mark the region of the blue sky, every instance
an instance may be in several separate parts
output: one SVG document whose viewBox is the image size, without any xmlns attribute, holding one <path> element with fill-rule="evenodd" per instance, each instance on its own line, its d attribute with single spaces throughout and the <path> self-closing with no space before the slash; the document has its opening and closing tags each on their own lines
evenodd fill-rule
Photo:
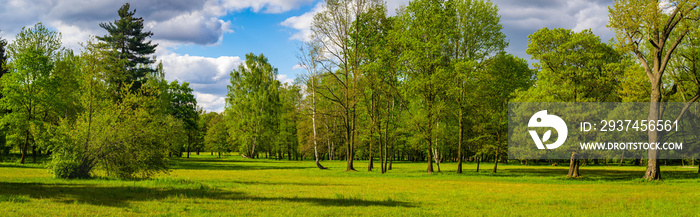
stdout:
<svg viewBox="0 0 700 217">
<path fill-rule="evenodd" d="M 278 14 L 273 14 L 257 13 L 250 10 L 245 10 L 238 13 L 233 13 L 222 17 L 222 19 L 231 21 L 231 31 L 223 35 L 224 39 L 220 44 L 212 46 L 188 45 L 179 47 L 173 50 L 173 52 L 208 57 L 231 56 L 239 56 L 242 58 L 247 54 L 251 52 L 257 54 L 262 53 L 278 68 L 280 73 L 288 74 L 296 63 L 295 50 L 300 41 L 291 39 L 292 35 L 296 33 L 296 30 L 283 26 L 281 23 L 289 17 L 300 15 L 310 10 L 313 6 L 311 5 L 305 5 L 296 10 L 286 12 Z"/>
<path fill-rule="evenodd" d="M 298 44 L 309 35 L 308 27 L 314 14 L 323 8 L 322 0 L 150 0 L 146 1 L 104 0 L 1 0 L 0 17 L 0 36 L 11 41 L 23 26 L 30 26 L 39 22 L 62 33 L 64 46 L 71 49 L 80 50 L 79 43 L 88 40 L 91 35 L 101 36 L 107 33 L 97 24 L 112 21 L 118 18 L 116 11 L 126 2 L 131 2 L 131 9 L 136 9 L 136 16 L 144 17 L 146 29 L 154 33 L 152 40 L 159 44 L 156 54 L 159 60 L 163 62 L 167 79 L 190 82 L 198 101 L 198 105 L 209 111 L 223 111 L 229 72 L 243 62 L 246 53 L 264 54 L 272 65 L 278 68 L 280 81 L 291 82 L 302 71 L 293 67 L 297 64 L 296 55 Z M 512 0 L 492 0 L 499 6 L 503 30 L 511 44 L 505 51 L 530 60 L 525 52 L 527 36 L 542 27 L 573 29 L 577 31 L 589 28 L 606 43 L 614 34 L 605 27 L 607 23 L 607 6 L 612 5 L 612 0 L 532 0 L 528 1 Z M 396 8 L 407 4 L 409 0 L 387 0 L 388 12 L 393 15 Z"/>
</svg>

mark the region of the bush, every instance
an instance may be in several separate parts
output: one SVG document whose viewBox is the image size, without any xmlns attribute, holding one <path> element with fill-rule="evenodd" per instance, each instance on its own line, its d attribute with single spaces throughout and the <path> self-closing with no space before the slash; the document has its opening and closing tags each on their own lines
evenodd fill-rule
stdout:
<svg viewBox="0 0 700 217">
<path fill-rule="evenodd" d="M 50 172 L 53 173 L 56 178 L 72 179 L 75 178 L 88 178 L 90 174 L 80 174 L 80 164 L 74 161 L 64 160 L 51 161 L 53 162 L 49 166 Z"/>
<path fill-rule="evenodd" d="M 154 107 L 155 99 L 152 94 L 136 93 L 125 93 L 120 101 L 114 104 L 109 101 L 101 104 L 98 110 L 89 110 L 79 115 L 75 123 L 65 120 L 53 130 L 51 138 L 53 144 L 51 148 L 54 152 L 50 166 L 51 171 L 59 178 L 87 178 L 95 167 L 104 169 L 108 176 L 112 176 L 123 179 L 147 178 L 159 172 L 166 171 L 168 167 L 167 154 L 169 143 L 169 118 Z"/>
</svg>

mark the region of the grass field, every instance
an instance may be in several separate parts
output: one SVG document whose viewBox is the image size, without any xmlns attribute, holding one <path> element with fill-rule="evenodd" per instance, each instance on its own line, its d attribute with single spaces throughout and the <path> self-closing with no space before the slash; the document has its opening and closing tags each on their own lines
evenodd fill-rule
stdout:
<svg viewBox="0 0 700 217">
<path fill-rule="evenodd" d="M 645 182 L 640 179 L 645 167 L 621 167 L 587 166 L 580 168 L 584 178 L 572 180 L 564 177 L 568 167 L 499 165 L 499 174 L 491 173 L 492 164 L 482 164 L 483 172 L 475 173 L 476 164 L 466 164 L 464 175 L 455 174 L 456 164 L 441 164 L 443 172 L 431 175 L 424 173 L 426 163 L 394 163 L 394 169 L 386 174 L 366 171 L 366 162 L 358 161 L 355 166 L 363 172 L 344 172 L 345 162 L 323 162 L 330 170 L 319 171 L 311 161 L 296 162 L 267 160 L 253 160 L 229 156 L 220 160 L 208 155 L 195 155 L 188 159 L 172 159 L 173 167 L 169 174 L 162 174 L 152 179 L 137 181 L 124 181 L 108 179 L 66 180 L 55 179 L 40 165 L 0 164 L 0 216 L 66 216 L 89 215 L 124 216 L 154 215 L 159 216 L 193 215 L 198 216 L 353 216 L 359 215 L 402 216 L 448 215 L 453 216 L 526 216 L 656 216 L 660 215 L 689 216 L 700 216 L 700 181 L 696 167 L 662 167 L 664 182 Z"/>
</svg>

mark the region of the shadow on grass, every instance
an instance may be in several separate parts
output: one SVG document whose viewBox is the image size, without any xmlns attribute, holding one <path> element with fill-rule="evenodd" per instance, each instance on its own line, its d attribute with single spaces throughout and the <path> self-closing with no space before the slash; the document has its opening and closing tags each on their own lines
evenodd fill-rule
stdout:
<svg viewBox="0 0 700 217">
<path fill-rule="evenodd" d="M 599 181 L 625 181 L 636 180 L 642 178 L 644 174 L 643 170 L 638 171 L 607 169 L 588 169 L 581 167 L 580 172 L 583 178 L 580 180 Z M 502 169 L 506 172 L 496 176 L 525 177 L 542 177 L 563 178 L 568 172 L 568 168 L 526 168 L 517 168 L 513 169 Z M 662 179 L 671 180 L 694 179 L 698 179 L 700 175 L 694 172 L 688 171 L 662 171 Z"/>
<path fill-rule="evenodd" d="M 321 206 L 339 206 L 343 207 L 354 206 L 373 206 L 396 207 L 401 207 L 408 208 L 417 207 L 415 204 L 408 202 L 397 201 L 389 199 L 388 200 L 378 201 L 367 200 L 355 198 L 338 198 L 334 199 L 328 198 L 306 198 L 302 197 L 284 198 L 270 198 L 254 197 L 249 200 L 264 201 L 280 201 L 293 202 L 312 203 Z"/>
<path fill-rule="evenodd" d="M 312 165 L 304 167 L 294 166 L 287 166 L 282 162 L 276 161 L 278 162 L 236 160 L 228 158 L 215 159 L 215 158 L 204 159 L 200 158 L 172 158 L 171 165 L 172 169 L 206 170 L 271 170 L 294 169 L 303 169 L 314 168 Z"/>
<path fill-rule="evenodd" d="M 43 165 L 37 164 L 28 164 L 10 163 L 0 163 L 0 168 L 4 168 L 2 167 L 9 168 L 14 168 L 33 169 L 43 169 L 45 168 L 41 166 Z"/>
<path fill-rule="evenodd" d="M 63 203 L 82 203 L 101 206 L 122 207 L 129 207 L 130 202 L 149 201 L 157 201 L 172 198 L 191 198 L 221 200 L 277 201 L 307 203 L 310 203 L 322 206 L 374 206 L 397 207 L 416 207 L 412 203 L 392 200 L 377 201 L 352 198 L 333 198 L 295 197 L 291 198 L 281 197 L 262 197 L 252 196 L 242 192 L 223 191 L 206 187 L 194 188 L 169 188 L 130 186 L 102 186 L 86 184 L 53 184 L 0 182 L 0 195 L 10 198 L 19 198 L 48 199 Z"/>
<path fill-rule="evenodd" d="M 339 184 L 319 183 L 305 183 L 285 182 L 270 182 L 250 181 L 228 181 L 230 182 L 238 184 L 251 185 L 284 185 L 305 186 L 346 186 L 348 185 Z"/>
</svg>

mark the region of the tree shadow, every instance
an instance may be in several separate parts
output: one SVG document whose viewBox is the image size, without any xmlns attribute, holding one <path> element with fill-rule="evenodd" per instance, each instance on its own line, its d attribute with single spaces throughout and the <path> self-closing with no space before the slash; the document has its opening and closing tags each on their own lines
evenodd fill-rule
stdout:
<svg viewBox="0 0 700 217">
<path fill-rule="evenodd" d="M 299 169 L 303 169 L 314 168 L 311 166 L 306 167 L 292 166 L 277 166 L 255 165 L 245 164 L 221 163 L 208 163 L 186 162 L 180 163 L 175 163 L 171 165 L 171 169 L 201 170 L 280 170 Z"/>
<path fill-rule="evenodd" d="M 330 198 L 314 198 L 304 197 L 282 198 L 271 198 L 257 197 L 253 197 L 249 200 L 266 201 L 279 201 L 308 203 L 312 203 L 321 206 L 337 206 L 341 207 L 358 206 L 367 206 L 400 207 L 409 208 L 418 207 L 414 204 L 409 202 L 397 201 L 390 199 L 377 201 L 360 199 L 358 198 L 338 198 L 334 199 Z"/>
<path fill-rule="evenodd" d="M 375 206 L 398 207 L 416 207 L 412 203 L 392 200 L 369 200 L 353 198 L 336 198 L 294 197 L 290 198 L 284 197 L 261 197 L 249 195 L 243 192 L 228 191 L 202 186 L 199 188 L 173 188 L 130 186 L 105 186 L 86 184 L 53 184 L 0 182 L 0 195 L 6 195 L 9 197 L 27 197 L 35 199 L 48 199 L 66 204 L 73 203 L 82 203 L 101 206 L 120 207 L 129 207 L 130 202 L 149 201 L 157 201 L 175 197 L 222 200 L 280 201 L 306 203 L 310 203 L 322 206 Z"/>
<path fill-rule="evenodd" d="M 638 171 L 628 170 L 600 169 L 592 168 L 590 169 L 582 167 L 580 173 L 582 177 L 580 180 L 600 181 L 627 181 L 636 180 L 642 178 L 644 174 L 644 170 Z M 502 169 L 506 172 L 500 176 L 521 177 L 540 177 L 563 178 L 568 172 L 568 168 L 562 168 L 524 168 Z M 698 179 L 700 175 L 691 171 L 662 171 L 662 179 L 678 180 L 691 179 Z"/>
<path fill-rule="evenodd" d="M 297 166 L 285 166 L 284 164 L 280 165 L 281 162 L 270 163 L 270 165 L 264 165 L 269 162 L 259 161 L 250 161 L 226 159 L 225 158 L 219 159 L 211 159 L 192 158 L 188 159 L 176 159 L 171 162 L 171 169 L 205 170 L 274 170 L 297 169 L 303 169 L 314 168 L 313 165 L 303 167 Z"/>
<path fill-rule="evenodd" d="M 10 163 L 0 163 L 0 168 L 4 168 L 2 167 L 9 168 L 14 168 L 33 169 L 43 169 L 45 168 L 40 166 L 42 165 L 36 164 L 28 164 Z"/>
<path fill-rule="evenodd" d="M 303 167 L 297 166 L 292 166 L 280 165 L 280 162 L 268 163 L 267 162 L 231 160 L 203 159 L 178 159 L 171 162 L 171 168 L 174 169 L 199 170 L 282 170 L 305 169 L 314 168 L 312 165 Z"/>
<path fill-rule="evenodd" d="M 320 183 L 305 183 L 285 182 L 271 182 L 251 181 L 226 181 L 228 182 L 237 183 L 235 184 L 254 185 L 284 185 L 305 186 L 346 186 L 348 185 L 340 184 Z"/>
</svg>

